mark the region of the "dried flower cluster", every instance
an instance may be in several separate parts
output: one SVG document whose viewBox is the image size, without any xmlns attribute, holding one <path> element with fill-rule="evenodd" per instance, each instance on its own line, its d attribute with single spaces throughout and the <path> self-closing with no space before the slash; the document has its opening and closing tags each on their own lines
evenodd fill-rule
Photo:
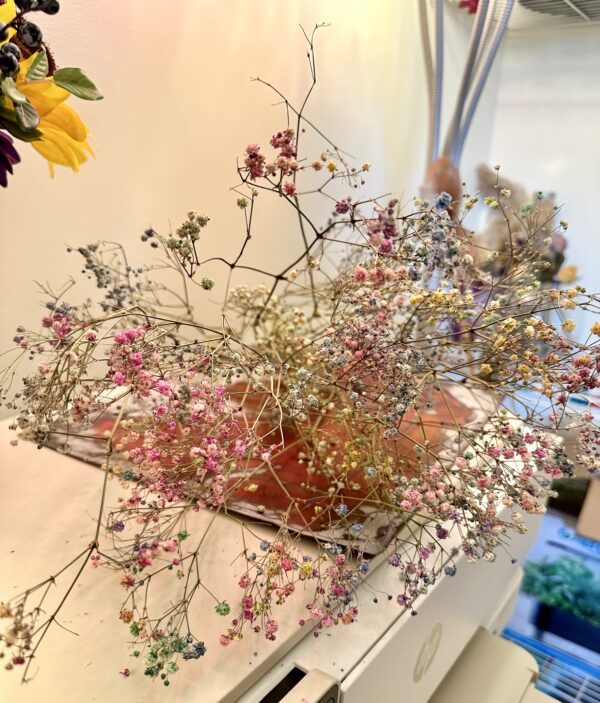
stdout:
<svg viewBox="0 0 600 703">
<path fill-rule="evenodd" d="M 101 504 L 98 523 L 89 548 L 69 562 L 80 566 L 76 578 L 89 566 L 113 570 L 115 585 L 125 593 L 120 614 L 147 675 L 167 683 L 182 661 L 203 657 L 206 645 L 191 632 L 189 613 L 194 594 L 205 587 L 199 559 L 206 542 L 185 528 L 190 511 L 225 511 L 250 534 L 251 530 L 234 512 L 242 499 L 279 526 L 276 537 L 242 553 L 245 564 L 236 603 L 214 596 L 216 612 L 225 618 L 220 644 L 225 646 L 251 631 L 275 641 L 286 600 L 301 587 L 307 606 L 301 625 L 319 631 L 337 624 L 351 624 L 359 615 L 355 592 L 369 573 L 375 542 L 401 576 L 398 592 L 388 595 L 410 611 L 416 598 L 442 576 L 456 571 L 446 540 L 457 533 L 468 560 L 493 560 L 512 532 L 523 532 L 523 513 L 541 513 L 553 479 L 574 473 L 559 436 L 566 422 L 579 433 L 577 461 L 592 472 L 599 468 L 600 432 L 589 411 L 571 415 L 568 401 L 600 386 L 600 323 L 595 323 L 583 341 L 570 337 L 574 322 L 551 323 L 548 313 L 583 309 L 597 314 L 599 299 L 579 286 L 566 289 L 545 286 L 539 274 L 546 261 L 538 256 L 540 243 L 552 237 L 535 203 L 505 215 L 520 231 L 508 231 L 502 266 L 494 266 L 500 253 L 483 247 L 462 221 L 478 196 L 465 194 L 463 208 L 442 193 L 430 203 L 416 199 L 410 212 L 403 212 L 397 199 L 356 198 L 369 165 L 352 167 L 329 140 L 317 155 L 302 153 L 299 137 L 312 125 L 288 103 L 294 122 L 272 137 L 268 146 L 250 144 L 241 158 L 236 196 L 245 232 L 237 258 L 221 261 L 228 280 L 222 326 L 213 328 L 194 317 L 194 298 L 204 300 L 214 281 L 204 276 L 201 240 L 212 235 L 207 217 L 192 212 L 172 236 L 147 230 L 141 238 L 162 252 L 167 266 L 181 274 L 182 291 L 169 291 L 156 279 L 153 267 L 131 267 L 119 245 L 101 243 L 79 248 L 85 272 L 97 282 L 99 299 L 79 305 L 65 300 L 72 290 L 50 296 L 40 332 L 18 329 L 15 341 L 22 357 L 37 360 L 37 370 L 24 379 L 23 389 L 4 394 L 21 437 L 68 453 L 103 421 L 104 476 L 116 476 L 123 489 L 118 505 Z M 262 271 L 264 285 L 230 287 L 232 273 L 245 269 L 244 253 L 252 237 L 253 212 L 262 191 L 282 199 L 297 213 L 303 252 L 278 271 Z M 7 668 L 29 664 L 55 615 L 39 609 L 49 587 L 59 582 L 64 569 L 0 608 Z M 148 595 L 158 574 L 173 579 L 173 594 L 160 611 L 150 609 Z M 323 227 L 312 220 L 304 198 L 317 194 L 330 201 L 331 215 Z M 272 505 L 260 504 L 266 484 L 278 486 Z M 498 192 L 487 205 L 502 213 L 507 193 Z M 3 374 L 7 389 L 17 382 L 14 364 Z M 314 535 L 316 547 L 308 553 L 300 536 Z M 399 525 L 411 525 L 412 540 L 397 536 Z M 336 261 L 334 276 L 321 262 Z"/>
</svg>

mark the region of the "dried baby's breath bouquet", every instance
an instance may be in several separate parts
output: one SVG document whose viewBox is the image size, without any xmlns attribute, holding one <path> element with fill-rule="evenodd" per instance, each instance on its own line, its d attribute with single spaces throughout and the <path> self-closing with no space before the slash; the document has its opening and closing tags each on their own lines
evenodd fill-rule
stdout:
<svg viewBox="0 0 600 703">
<path fill-rule="evenodd" d="M 194 212 L 169 236 L 148 229 L 141 238 L 162 255 L 163 267 L 131 265 L 120 245 L 103 242 L 80 247 L 84 271 L 97 282 L 97 299 L 76 304 L 72 287 L 58 294 L 47 291 L 46 310 L 39 333 L 19 328 L 15 341 L 21 358 L 36 360 L 36 370 L 21 380 L 13 363 L 4 373 L 4 402 L 14 414 L 19 438 L 93 460 L 102 466 L 105 490 L 110 478 L 121 483 L 121 498 L 109 505 L 104 490 L 88 548 L 64 560 L 77 571 L 73 581 L 59 562 L 49 578 L 2 605 L 2 648 L 8 670 L 23 664 L 24 676 L 63 603 L 47 613 L 43 602 L 50 586 L 72 597 L 73 585 L 88 566 L 113 571 L 115 587 L 124 593 L 120 616 L 134 656 L 144 661 L 145 673 L 166 683 L 184 660 L 201 658 L 207 647 L 226 646 L 247 635 L 276 640 L 289 596 L 301 589 L 307 615 L 298 625 L 315 630 L 351 624 L 359 615 L 355 594 L 377 557 L 399 572 L 397 603 L 407 610 L 436 580 L 454 575 L 456 554 L 445 546 L 457 535 L 467 560 L 493 560 L 514 532 L 523 532 L 524 513 L 542 513 L 553 479 L 574 474 L 559 435 L 566 425 L 578 433 L 576 462 L 592 472 L 599 468 L 600 432 L 588 410 L 571 414 L 569 401 L 600 386 L 600 322 L 575 338 L 570 312 L 578 308 L 597 314 L 600 300 L 579 286 L 566 289 L 544 286 L 539 270 L 548 262 L 537 254 L 553 234 L 538 200 L 508 211 L 506 188 L 487 198 L 487 205 L 505 216 L 507 228 L 502 267 L 492 265 L 500 254 L 481 245 L 464 220 L 478 197 L 468 194 L 457 204 L 445 193 L 402 209 L 397 199 L 361 197 L 369 165 L 355 165 L 305 117 L 304 110 L 285 101 L 288 123 L 265 144 L 249 144 L 238 162 L 239 185 L 234 190 L 243 231 L 235 257 L 203 259 L 204 241 L 214 235 L 208 216 Z M 220 642 L 203 641 L 193 634 L 190 611 L 195 596 L 206 588 L 201 558 L 208 536 L 187 529 L 193 511 L 222 513 L 238 523 L 250 542 L 257 519 L 275 524 L 274 537 L 244 549 L 238 599 L 230 602 L 213 593 L 215 611 L 224 618 Z M 255 242 L 255 213 L 271 196 L 288 206 L 295 215 L 301 251 L 278 270 L 263 270 L 246 262 Z M 222 324 L 208 325 L 201 315 L 216 282 L 205 274 L 208 264 L 223 266 Z M 331 215 L 325 223 L 313 221 L 308 204 L 318 197 L 329 202 Z M 157 578 L 170 579 L 170 596 L 161 604 L 149 595 Z M 256 288 L 232 283 L 244 271 L 263 280 Z M 308 132 L 323 142 L 317 154 L 302 151 Z M 165 269 L 179 277 L 181 288 L 168 287 L 160 279 Z M 309 55 L 314 76 L 312 37 Z"/>
</svg>

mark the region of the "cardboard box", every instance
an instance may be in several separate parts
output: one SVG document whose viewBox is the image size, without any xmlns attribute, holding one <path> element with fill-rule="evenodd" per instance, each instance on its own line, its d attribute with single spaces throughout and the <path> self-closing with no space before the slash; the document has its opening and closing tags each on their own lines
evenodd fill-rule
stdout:
<svg viewBox="0 0 600 703">
<path fill-rule="evenodd" d="M 588 539 L 600 542 L 600 479 L 591 479 L 583 506 L 577 521 L 576 530 L 577 534 Z"/>
</svg>

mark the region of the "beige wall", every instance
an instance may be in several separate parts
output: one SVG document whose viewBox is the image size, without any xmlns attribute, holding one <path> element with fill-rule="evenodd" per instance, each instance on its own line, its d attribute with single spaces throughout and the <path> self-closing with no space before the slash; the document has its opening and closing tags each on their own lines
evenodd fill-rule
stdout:
<svg viewBox="0 0 600 703">
<path fill-rule="evenodd" d="M 308 86 L 305 46 L 298 24 L 310 29 L 317 21 L 331 24 L 317 35 L 318 88 L 307 114 L 358 160 L 372 162 L 370 194 L 393 192 L 408 200 L 417 190 L 422 172 L 426 121 L 425 100 L 415 0 L 100 0 L 64 0 L 60 15 L 40 18 L 45 34 L 61 65 L 82 65 L 103 91 L 106 99 L 98 104 L 72 100 L 91 127 L 97 146 L 97 159 L 85 165 L 78 175 L 60 168 L 54 180 L 49 179 L 46 163 L 25 144 L 21 149 L 23 159 L 7 191 L 0 192 L 0 294 L 2 299 L 1 348 L 6 348 L 17 324 L 36 325 L 40 315 L 39 298 L 33 279 L 59 285 L 78 270 L 76 258 L 63 252 L 65 242 L 77 246 L 103 238 L 117 240 L 148 261 L 151 251 L 139 243 L 140 232 L 150 224 L 162 231 L 179 222 L 190 208 L 202 211 L 212 217 L 205 244 L 207 253 L 231 253 L 241 240 L 240 215 L 229 187 L 236 184 L 235 159 L 250 141 L 267 142 L 270 135 L 284 124 L 284 114 L 266 88 L 248 80 L 254 74 L 272 81 L 296 102 Z M 268 214 L 260 211 L 254 260 L 271 261 L 290 249 L 297 236 L 276 205 Z M 448 17 L 446 65 L 451 88 L 460 76 L 471 19 L 465 12 L 453 10 Z M 467 177 L 470 165 L 487 158 L 495 87 L 493 79 L 465 156 Z"/>
</svg>

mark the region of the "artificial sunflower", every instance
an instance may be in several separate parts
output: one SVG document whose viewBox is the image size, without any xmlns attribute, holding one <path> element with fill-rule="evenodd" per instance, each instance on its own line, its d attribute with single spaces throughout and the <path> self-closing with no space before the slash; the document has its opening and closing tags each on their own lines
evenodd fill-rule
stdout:
<svg viewBox="0 0 600 703">
<path fill-rule="evenodd" d="M 50 79 L 30 81 L 25 77 L 35 55 L 21 63 L 21 70 L 17 79 L 17 89 L 26 96 L 41 118 L 37 129 L 41 134 L 40 138 L 31 142 L 31 146 L 48 161 L 51 175 L 54 175 L 54 165 L 67 166 L 77 173 L 80 165 L 87 161 L 88 154 L 94 155 L 88 141 L 89 130 L 76 111 L 66 103 L 70 92 L 58 86 Z"/>
<path fill-rule="evenodd" d="M 70 94 L 89 100 L 98 100 L 102 97 L 95 86 L 79 68 L 56 68 L 53 58 L 46 50 L 40 29 L 25 19 L 26 10 L 18 12 L 14 0 L 0 0 L 0 129 L 4 129 L 18 139 L 31 143 L 34 149 L 48 161 L 51 175 L 54 175 L 54 165 L 62 165 L 77 171 L 93 152 L 88 141 L 89 130 L 77 112 L 66 103 Z M 58 9 L 58 4 L 45 0 L 34 7 L 53 15 Z M 26 7 L 17 1 L 19 8 Z"/>
</svg>

